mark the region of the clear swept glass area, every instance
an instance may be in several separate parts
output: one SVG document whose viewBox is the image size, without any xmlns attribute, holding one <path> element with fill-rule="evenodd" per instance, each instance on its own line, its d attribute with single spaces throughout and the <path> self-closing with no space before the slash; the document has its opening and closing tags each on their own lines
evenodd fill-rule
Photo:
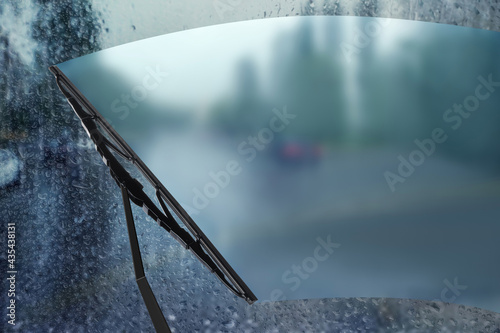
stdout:
<svg viewBox="0 0 500 333">
<path fill-rule="evenodd" d="M 249 21 L 195 29 L 134 42 L 57 65 L 180 202 L 261 301 L 342 297 L 384 297 L 435 300 L 465 304 L 499 312 L 500 246 L 497 235 L 500 231 L 500 115 L 497 110 L 500 103 L 500 35 L 496 32 L 422 22 L 350 17 L 297 17 Z"/>
</svg>

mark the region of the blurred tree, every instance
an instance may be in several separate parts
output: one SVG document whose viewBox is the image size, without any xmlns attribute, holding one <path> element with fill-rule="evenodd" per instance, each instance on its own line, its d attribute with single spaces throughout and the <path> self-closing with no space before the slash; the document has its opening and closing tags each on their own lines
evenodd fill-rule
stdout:
<svg viewBox="0 0 500 333">
<path fill-rule="evenodd" d="M 341 139 L 344 135 L 343 131 L 345 127 L 345 96 L 342 81 L 344 73 L 341 64 L 335 62 L 335 58 L 319 47 L 314 37 L 314 30 L 319 26 L 313 26 L 310 21 L 305 21 L 294 34 L 294 44 L 290 46 L 291 52 L 286 48 L 279 50 L 275 55 L 276 62 L 283 62 L 280 66 L 276 67 L 276 73 L 277 82 L 275 86 L 275 95 L 280 104 L 287 105 L 290 112 L 297 115 L 299 120 L 290 124 L 285 134 L 299 139 L 328 142 L 332 143 Z"/>
<path fill-rule="evenodd" d="M 49 0 L 37 0 L 38 12 L 32 24 L 33 38 L 37 43 L 37 48 L 35 54 L 35 82 L 34 87 L 37 97 L 33 102 L 35 109 L 41 116 L 40 130 L 50 137 L 56 137 L 61 133 L 63 128 L 71 128 L 71 139 L 77 139 L 79 123 L 74 121 L 75 115 L 71 112 L 58 112 L 64 110 L 70 111 L 67 107 L 61 108 L 62 104 L 66 102 L 54 84 L 53 79 L 48 79 L 53 75 L 48 71 L 48 67 L 80 56 L 94 52 L 100 49 L 98 38 L 101 28 L 96 15 L 92 10 L 91 1 Z M 63 116 L 63 121 L 53 121 L 47 119 Z M 54 113 L 58 110 L 57 115 Z"/>
<path fill-rule="evenodd" d="M 236 69 L 236 83 L 234 87 L 235 91 L 234 97 L 230 98 L 228 97 L 221 100 L 214 106 L 211 116 L 211 122 L 214 127 L 219 129 L 223 133 L 230 135 L 234 138 L 243 139 L 250 135 L 254 135 L 256 131 L 266 126 L 269 120 L 271 107 L 264 99 L 263 94 L 259 89 L 257 70 L 253 59 L 249 58 L 245 58 L 240 61 Z"/>
<path fill-rule="evenodd" d="M 30 72 L 28 64 L 24 63 L 23 54 L 23 49 L 15 46 L 11 41 L 12 31 L 16 28 L 14 23 L 21 14 L 20 5 L 16 2 L 12 1 L 0 2 L 0 20 L 2 23 L 0 26 L 0 65 L 2 69 L 0 76 L 0 145 L 4 146 L 13 141 L 26 139 L 27 134 L 27 130 L 30 126 L 26 92 L 28 88 L 26 78 L 30 76 Z"/>
</svg>

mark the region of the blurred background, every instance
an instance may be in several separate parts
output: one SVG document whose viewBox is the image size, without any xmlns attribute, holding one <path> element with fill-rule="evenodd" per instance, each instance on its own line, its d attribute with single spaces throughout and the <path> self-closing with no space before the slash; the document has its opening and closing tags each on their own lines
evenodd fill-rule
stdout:
<svg viewBox="0 0 500 333">
<path fill-rule="evenodd" d="M 120 44 L 166 33 L 221 23 L 260 18 L 299 15 L 345 15 L 387 17 L 445 23 L 499 31 L 499 6 L 496 2 L 438 1 L 268 1 L 191 1 L 181 2 L 149 1 L 145 2 L 51 1 L 3 1 L 0 5 L 0 150 L 0 201 L 2 225 L 17 221 L 18 306 L 16 330 L 23 332 L 88 332 L 149 331 L 153 329 L 133 277 L 128 240 L 119 191 L 48 71 L 48 66 Z M 169 323 L 177 332 L 304 332 L 308 331 L 377 332 L 500 332 L 500 315 L 483 310 L 438 302 L 385 299 L 333 299 L 290 301 L 249 306 L 232 295 L 200 264 L 165 233 L 157 233 L 156 225 L 135 209 L 138 231 L 149 278 Z M 321 158 L 324 147 L 346 138 L 355 143 L 363 137 L 382 142 L 392 135 L 413 140 L 416 134 L 403 128 L 400 133 L 388 133 L 387 127 L 366 135 L 362 123 L 346 119 L 357 124 L 359 138 L 353 133 L 342 133 L 340 123 L 334 137 L 328 137 L 331 127 L 322 129 L 322 123 L 302 124 L 292 129 L 292 137 L 274 143 L 273 153 L 285 166 Z M 330 74 L 343 69 L 332 63 L 331 73 L 314 73 L 314 64 L 327 60 L 310 45 L 301 44 L 301 35 L 295 38 L 304 56 L 291 64 L 277 62 L 276 69 L 285 71 L 292 66 L 305 72 L 293 71 L 289 75 L 311 75 L 330 84 L 334 77 Z M 249 105 L 241 99 L 234 101 L 221 100 L 214 108 L 218 131 L 230 135 L 236 124 L 227 110 Z M 330 108 L 337 100 L 325 100 L 320 90 L 308 91 L 308 86 L 297 86 L 274 94 L 286 101 L 304 94 L 317 94 L 317 102 Z M 250 93 L 255 86 L 256 75 L 251 60 L 240 64 L 243 80 L 236 86 Z M 397 110 L 408 105 L 406 96 L 400 96 L 390 106 L 384 105 L 381 109 Z M 491 153 L 473 150 L 465 153 L 487 159 L 492 166 L 499 162 Z M 401 67 L 414 72 L 416 85 L 425 90 L 425 82 L 418 81 L 421 67 Z M 387 68 L 372 65 L 375 72 L 359 71 L 368 80 Z M 363 103 L 382 103 L 373 94 Z M 445 105 L 446 96 L 440 95 L 442 100 L 432 99 L 433 103 Z M 246 123 L 249 131 L 262 125 Z M 435 122 L 431 117 L 425 126 L 431 129 Z M 488 61 L 493 62 L 499 54 L 492 52 Z M 279 103 L 262 102 L 265 107 Z M 430 50 L 444 41 L 435 41 Z M 453 141 L 447 148 L 453 154 Z M 1 238 L 7 237 L 3 226 Z M 309 138 L 307 142 L 301 139 L 305 134 Z M 369 51 L 361 54 L 369 59 Z M 179 118 L 177 124 L 187 120 Z"/>
</svg>

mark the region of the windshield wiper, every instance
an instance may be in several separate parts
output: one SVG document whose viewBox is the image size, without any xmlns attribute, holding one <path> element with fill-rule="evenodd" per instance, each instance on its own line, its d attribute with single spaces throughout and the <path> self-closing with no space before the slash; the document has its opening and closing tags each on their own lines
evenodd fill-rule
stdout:
<svg viewBox="0 0 500 333">
<path fill-rule="evenodd" d="M 157 332 L 171 332 L 145 275 L 131 208 L 130 201 L 142 208 L 152 218 L 185 248 L 190 250 L 224 285 L 236 295 L 244 299 L 251 305 L 258 299 L 222 256 L 185 211 L 123 140 L 113 132 L 111 128 L 95 109 L 61 71 L 55 65 L 49 68 L 56 78 L 57 85 L 80 120 L 83 126 L 104 162 L 108 167 L 111 175 L 121 189 L 134 266 L 136 281 L 152 321 Z M 134 164 L 150 182 L 154 186 L 161 209 L 157 207 L 143 190 L 143 185 L 136 179 L 132 177 L 115 156 L 112 151 Z M 165 201 L 169 206 L 184 223 L 190 232 L 186 231 L 178 224 L 169 210 Z M 105 137 L 103 132 L 107 133 L 118 144 L 114 144 Z"/>
</svg>

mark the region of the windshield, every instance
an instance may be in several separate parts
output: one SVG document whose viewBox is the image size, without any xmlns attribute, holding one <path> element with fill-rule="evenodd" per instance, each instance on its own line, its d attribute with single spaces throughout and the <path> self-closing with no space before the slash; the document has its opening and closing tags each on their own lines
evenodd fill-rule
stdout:
<svg viewBox="0 0 500 333">
<path fill-rule="evenodd" d="M 132 206 L 146 274 L 168 324 L 177 332 L 345 332 L 487 331 L 499 327 L 498 290 L 498 186 L 498 32 L 498 4 L 493 1 L 401 2 L 376 0 L 210 1 L 42 1 L 0 2 L 0 148 L 7 158 L 1 160 L 0 209 L 6 238 L 16 236 L 15 295 L 4 300 L 15 299 L 15 328 L 22 331 L 140 332 L 154 330 L 135 281 L 122 199 L 118 187 L 47 69 L 55 63 L 109 124 L 180 203 L 260 301 L 251 305 L 234 295 L 222 282 L 138 207 Z M 135 165 L 123 162 L 128 171 L 145 186 L 144 191 L 159 206 L 155 191 Z M 14 328 L 4 317 L 1 332 Z"/>
</svg>

